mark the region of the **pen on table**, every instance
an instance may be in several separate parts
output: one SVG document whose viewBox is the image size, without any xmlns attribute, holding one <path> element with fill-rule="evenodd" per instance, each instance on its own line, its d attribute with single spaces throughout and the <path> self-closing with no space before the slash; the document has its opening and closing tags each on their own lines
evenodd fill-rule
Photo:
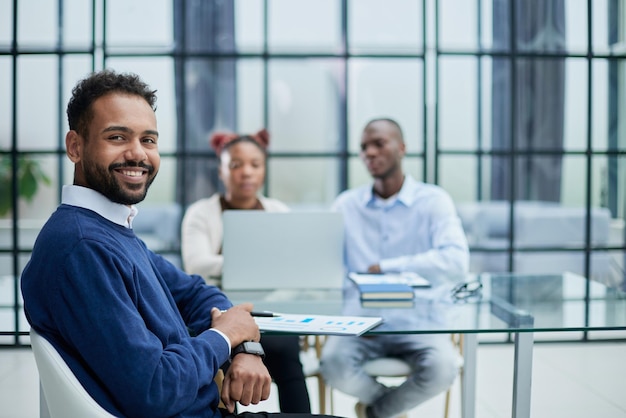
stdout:
<svg viewBox="0 0 626 418">
<path fill-rule="evenodd" d="M 252 311 L 251 310 L 250 315 L 254 317 L 279 317 L 282 315 L 281 314 L 268 311 Z M 221 310 L 222 313 L 226 312 L 226 310 Z"/>
<path fill-rule="evenodd" d="M 268 311 L 251 311 L 250 314 L 254 317 L 278 317 L 282 316 L 280 314 Z"/>
</svg>

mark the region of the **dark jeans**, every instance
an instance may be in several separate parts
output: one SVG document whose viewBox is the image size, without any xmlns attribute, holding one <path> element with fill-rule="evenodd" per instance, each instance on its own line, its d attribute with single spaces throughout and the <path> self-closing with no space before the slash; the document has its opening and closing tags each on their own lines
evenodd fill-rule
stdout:
<svg viewBox="0 0 626 418">
<path fill-rule="evenodd" d="M 310 413 L 311 409 L 309 396 L 300 358 L 300 348 L 299 337 L 295 335 L 267 335 L 261 337 L 261 343 L 266 354 L 264 362 L 270 374 L 278 389 L 279 404 L 281 412 L 292 413 Z"/>
</svg>

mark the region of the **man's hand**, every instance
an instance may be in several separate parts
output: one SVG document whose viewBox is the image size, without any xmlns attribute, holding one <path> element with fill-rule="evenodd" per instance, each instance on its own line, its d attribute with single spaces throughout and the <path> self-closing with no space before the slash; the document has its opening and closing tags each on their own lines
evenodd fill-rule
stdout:
<svg viewBox="0 0 626 418">
<path fill-rule="evenodd" d="M 371 273 L 381 273 L 381 269 L 379 264 L 375 264 L 368 267 L 368 272 Z"/>
<path fill-rule="evenodd" d="M 267 369 L 258 355 L 242 353 L 235 356 L 225 376 L 222 388 L 221 399 L 228 411 L 234 412 L 235 408 L 235 403 L 238 402 L 245 406 L 252 404 L 256 404 L 268 398 L 270 394 L 271 382 L 271 378 Z"/>
<path fill-rule="evenodd" d="M 233 348 L 245 341 L 254 341 L 258 342 L 260 339 L 260 332 L 258 326 L 250 313 L 252 311 L 253 305 L 249 303 L 245 303 L 233 307 L 223 313 L 215 307 L 211 312 L 212 318 L 212 327 L 224 333 L 229 339 Z"/>
</svg>

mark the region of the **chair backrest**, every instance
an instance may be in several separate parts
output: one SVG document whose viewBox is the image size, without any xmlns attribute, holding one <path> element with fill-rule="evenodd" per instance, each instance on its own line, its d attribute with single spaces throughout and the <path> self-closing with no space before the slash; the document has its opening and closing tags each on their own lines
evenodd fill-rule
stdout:
<svg viewBox="0 0 626 418">
<path fill-rule="evenodd" d="M 38 370 L 42 388 L 50 418 L 81 417 L 109 418 L 114 417 L 103 408 L 90 396 L 54 347 L 45 338 L 38 334 L 35 330 L 31 329 L 30 334 L 31 344 Z"/>
</svg>

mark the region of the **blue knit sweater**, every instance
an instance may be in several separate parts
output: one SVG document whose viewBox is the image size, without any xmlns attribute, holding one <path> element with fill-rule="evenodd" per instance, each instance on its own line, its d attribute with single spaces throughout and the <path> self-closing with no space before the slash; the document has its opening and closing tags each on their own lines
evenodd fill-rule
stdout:
<svg viewBox="0 0 626 418">
<path fill-rule="evenodd" d="M 111 413 L 131 417 L 219 417 L 218 405 L 219 395 L 213 379 L 218 367 L 228 359 L 228 344 L 217 332 L 209 331 L 212 306 L 227 310 L 232 304 L 217 288 L 206 285 L 201 277 L 187 275 L 148 249 L 132 230 L 116 224 L 87 209 L 62 204 L 44 226 L 35 244 L 31 258 L 22 275 L 22 290 L 26 315 L 32 327 L 52 343 L 93 398 Z"/>
</svg>

